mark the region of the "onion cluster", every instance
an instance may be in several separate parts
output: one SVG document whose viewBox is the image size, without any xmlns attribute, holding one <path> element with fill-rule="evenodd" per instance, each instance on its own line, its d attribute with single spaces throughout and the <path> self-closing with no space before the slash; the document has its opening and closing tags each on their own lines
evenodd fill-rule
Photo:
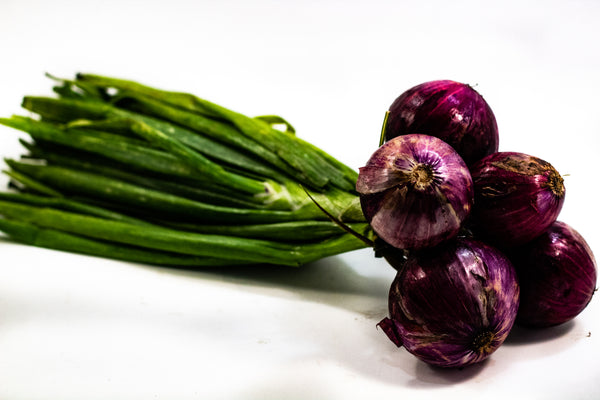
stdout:
<svg viewBox="0 0 600 400">
<path fill-rule="evenodd" d="M 550 163 L 528 154 L 498 151 L 498 130 L 493 112 L 481 95 L 468 85 L 446 80 L 427 82 L 407 90 L 394 101 L 387 113 L 382 137 L 384 141 L 360 170 L 356 186 L 364 215 L 378 237 L 376 249 L 398 271 L 389 291 L 389 314 L 378 325 L 397 346 L 401 346 L 424 362 L 440 367 L 460 367 L 482 361 L 501 345 L 515 323 L 531 327 L 545 327 L 560 324 L 575 318 L 589 303 L 595 290 L 597 276 L 595 259 L 590 248 L 580 234 L 563 222 L 557 220 L 566 196 L 563 178 Z"/>
</svg>

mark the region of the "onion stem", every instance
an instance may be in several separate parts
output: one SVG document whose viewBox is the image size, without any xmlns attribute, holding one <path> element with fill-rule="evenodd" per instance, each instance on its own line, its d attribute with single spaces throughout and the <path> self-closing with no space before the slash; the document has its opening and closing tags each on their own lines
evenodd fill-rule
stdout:
<svg viewBox="0 0 600 400">
<path fill-rule="evenodd" d="M 74 80 L 52 78 L 59 83 L 53 88 L 58 97 L 24 96 L 22 106 L 40 118 L 17 116 L 0 119 L 1 124 L 26 132 L 32 140 L 20 142 L 28 152 L 19 160 L 5 160 L 12 186 L 19 193 L 0 193 L 0 230 L 15 240 L 31 245 L 125 260 L 170 265 L 229 265 L 262 263 L 288 265 L 298 265 L 369 245 L 373 234 L 363 215 L 355 185 L 358 174 L 329 154 L 296 136 L 289 122 L 275 115 L 251 118 L 189 94 L 160 90 L 131 81 L 80 73 Z M 285 132 L 275 129 L 275 125 L 283 125 Z M 349 235 L 341 226 L 354 231 Z"/>
<path fill-rule="evenodd" d="M 380 138 L 379 143 L 379 147 L 380 147 L 385 143 L 385 139 L 386 135 L 387 125 L 389 118 L 390 113 L 388 109 L 385 114 L 381 130 Z"/>
<path fill-rule="evenodd" d="M 54 209 L 33 207 L 29 205 L 0 201 L 0 211 L 6 219 L 28 223 L 38 227 L 51 229 L 91 238 L 147 248 L 196 256 L 229 260 L 235 262 L 268 263 L 295 266 L 331 255 L 338 254 L 339 251 L 347 251 L 364 247 L 361 242 L 349 235 L 331 238 L 322 242 L 303 244 L 292 244 L 238 237 L 185 232 L 157 226 L 144 226 L 127 222 L 110 220 Z"/>
</svg>

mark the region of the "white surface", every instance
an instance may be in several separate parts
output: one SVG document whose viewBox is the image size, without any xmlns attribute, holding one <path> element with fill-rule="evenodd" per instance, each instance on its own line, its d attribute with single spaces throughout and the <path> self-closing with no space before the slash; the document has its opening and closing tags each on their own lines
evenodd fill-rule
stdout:
<svg viewBox="0 0 600 400">
<path fill-rule="evenodd" d="M 598 153 L 600 149 L 599 76 L 600 3 L 593 1 L 368 1 L 131 1 L 3 0 L 0 6 L 0 115 L 18 113 L 22 95 L 50 94 L 51 82 L 42 75 L 45 71 L 67 78 L 80 71 L 130 78 L 162 88 L 187 91 L 250 115 L 281 114 L 296 126 L 298 134 L 357 169 L 375 149 L 384 112 L 400 92 L 422 81 L 446 78 L 474 84 L 495 111 L 500 130 L 502 150 L 522 151 L 548 160 L 566 177 L 567 197 L 560 219 L 573 225 L 600 255 L 597 198 Z M 327 259 L 301 268 L 246 269 L 183 272 L 37 249 L 0 241 L 0 399 L 276 399 L 431 398 L 600 399 L 600 305 L 597 297 L 573 323 L 542 332 L 516 331 L 486 363 L 459 371 L 436 371 L 396 347 L 374 325 L 386 315 L 386 296 L 394 272 L 367 249 Z M 16 156 L 21 152 L 15 131 L 0 127 L 1 156 Z"/>
</svg>

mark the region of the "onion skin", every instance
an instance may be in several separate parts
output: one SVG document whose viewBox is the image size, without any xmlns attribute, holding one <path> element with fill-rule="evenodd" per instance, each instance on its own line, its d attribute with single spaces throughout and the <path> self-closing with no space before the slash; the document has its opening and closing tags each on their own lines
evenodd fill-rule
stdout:
<svg viewBox="0 0 600 400">
<path fill-rule="evenodd" d="M 438 80 L 423 83 L 404 92 L 391 104 L 385 130 L 385 140 L 390 140 L 396 136 L 415 133 L 426 134 L 438 137 L 453 146 L 469 166 L 487 155 L 498 151 L 499 136 L 496 119 L 491 109 L 482 96 L 469 85 L 449 80 Z"/>
<path fill-rule="evenodd" d="M 360 196 L 363 213 L 377 235 L 391 246 L 402 249 L 417 249 L 434 246 L 455 236 L 470 212 L 473 201 L 473 185 L 469 170 L 463 160 L 452 147 L 440 139 L 427 135 L 412 134 L 397 137 L 387 142 L 372 155 L 365 167 L 360 168 L 356 188 Z"/>
<path fill-rule="evenodd" d="M 426 251 L 411 255 L 392 283 L 389 295 L 389 317 L 380 322 L 379 326 L 398 347 L 402 346 L 419 359 L 431 365 L 442 367 L 461 367 L 482 361 L 495 351 L 505 340 L 513 325 L 517 314 L 520 290 L 513 265 L 502 252 L 474 239 L 458 238 Z"/>
<path fill-rule="evenodd" d="M 595 291 L 597 279 L 597 266 L 592 251 L 582 236 L 568 224 L 557 220 L 547 231 L 533 241 L 513 251 L 510 256 L 517 271 L 521 287 L 521 303 L 517 317 L 517 324 L 524 326 L 538 328 L 548 327 L 561 324 L 570 321 L 583 311 L 590 302 Z"/>
<path fill-rule="evenodd" d="M 563 179 L 551 164 L 536 157 L 516 152 L 499 152 L 487 156 L 471 167 L 475 193 L 475 203 L 469 224 L 475 233 L 491 244 L 505 249 L 525 244 L 542 234 L 557 218 L 564 204 L 565 190 Z"/>
</svg>

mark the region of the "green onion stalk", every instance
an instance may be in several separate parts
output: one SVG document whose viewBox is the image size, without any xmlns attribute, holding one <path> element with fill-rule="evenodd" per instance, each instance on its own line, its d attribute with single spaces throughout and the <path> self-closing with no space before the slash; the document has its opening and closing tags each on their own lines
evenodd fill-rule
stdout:
<svg viewBox="0 0 600 400">
<path fill-rule="evenodd" d="M 21 104 L 29 115 L 0 118 L 0 124 L 28 133 L 29 139 L 20 141 L 25 151 L 19 159 L 5 159 L 5 173 L 10 179 L 8 189 L 0 192 L 0 231 L 14 241 L 34 246 L 142 263 L 192 267 L 267 264 L 298 266 L 326 257 L 370 246 L 374 235 L 363 215 L 355 188 L 357 172 L 320 149 L 296 136 L 293 126 L 281 117 L 272 115 L 249 117 L 187 93 L 161 90 L 132 81 L 88 74 L 77 74 L 73 80 L 51 77 L 55 83 L 51 97 L 25 96 Z"/>
</svg>

